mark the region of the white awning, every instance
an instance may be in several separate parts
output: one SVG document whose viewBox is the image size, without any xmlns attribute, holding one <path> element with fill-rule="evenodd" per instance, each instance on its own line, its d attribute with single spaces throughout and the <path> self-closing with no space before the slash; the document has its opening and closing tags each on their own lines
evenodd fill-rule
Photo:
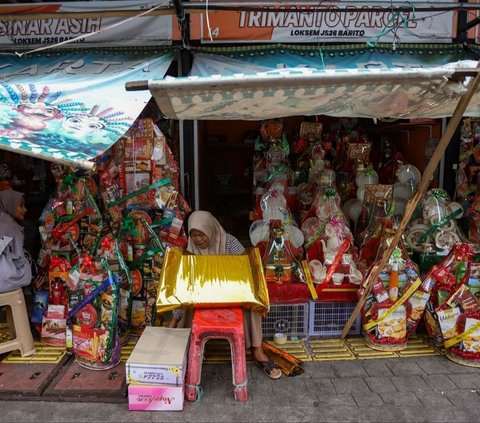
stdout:
<svg viewBox="0 0 480 423">
<path fill-rule="evenodd" d="M 438 118 L 451 116 L 459 99 L 464 92 L 468 79 L 476 70 L 477 62 L 473 60 L 450 60 L 466 57 L 462 54 L 441 54 L 436 50 L 434 55 L 410 54 L 386 50 L 376 57 L 371 57 L 354 50 L 355 54 L 344 53 L 341 62 L 327 55 L 309 54 L 282 54 L 277 47 L 273 52 L 250 52 L 228 55 L 195 53 L 192 72 L 198 74 L 193 76 L 148 81 L 148 87 L 155 98 L 161 111 L 166 117 L 176 119 L 204 119 L 259 120 L 280 117 L 304 115 L 324 115 L 338 117 L 388 118 Z M 480 94 L 476 94 L 469 105 L 466 115 L 476 116 L 480 115 Z"/>
</svg>

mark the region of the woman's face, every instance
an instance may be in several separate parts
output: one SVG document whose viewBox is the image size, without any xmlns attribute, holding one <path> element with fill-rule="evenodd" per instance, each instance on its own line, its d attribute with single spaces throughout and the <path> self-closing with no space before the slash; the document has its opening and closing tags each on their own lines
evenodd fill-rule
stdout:
<svg viewBox="0 0 480 423">
<path fill-rule="evenodd" d="M 200 231 L 195 229 L 190 230 L 190 236 L 193 242 L 198 248 L 203 249 L 207 249 L 210 243 L 210 240 L 207 235 Z"/>
<path fill-rule="evenodd" d="M 14 217 L 18 220 L 21 221 L 23 221 L 27 210 L 25 206 L 25 201 L 23 196 L 22 196 L 18 205 L 16 209 Z"/>
</svg>

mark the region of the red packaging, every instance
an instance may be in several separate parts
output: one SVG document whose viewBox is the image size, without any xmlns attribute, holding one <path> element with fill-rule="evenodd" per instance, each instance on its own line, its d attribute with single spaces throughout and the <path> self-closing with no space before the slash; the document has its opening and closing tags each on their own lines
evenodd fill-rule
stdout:
<svg viewBox="0 0 480 423">
<path fill-rule="evenodd" d="M 385 303 L 385 302 L 389 300 L 389 298 L 387 290 L 386 290 L 382 280 L 379 277 L 373 285 L 373 292 L 376 299 L 379 304 Z"/>
<path fill-rule="evenodd" d="M 449 269 L 443 266 L 436 266 L 432 269 L 432 273 L 439 283 L 440 283 L 444 286 L 448 287 L 452 287 L 455 283 L 455 276 L 451 273 Z"/>
</svg>

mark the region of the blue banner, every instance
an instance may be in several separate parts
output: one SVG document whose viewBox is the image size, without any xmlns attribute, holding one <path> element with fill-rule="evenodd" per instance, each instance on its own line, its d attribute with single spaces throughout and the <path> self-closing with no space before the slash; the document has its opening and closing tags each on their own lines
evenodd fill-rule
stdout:
<svg viewBox="0 0 480 423">
<path fill-rule="evenodd" d="M 126 92 L 125 83 L 132 80 L 143 80 L 163 78 L 173 58 L 172 49 L 150 49 L 69 51 L 19 55 L 3 55 L 0 64 L 0 149 L 6 149 L 46 159 L 89 168 L 88 161 L 103 153 L 125 133 L 146 105 L 152 95 L 147 91 Z"/>
</svg>

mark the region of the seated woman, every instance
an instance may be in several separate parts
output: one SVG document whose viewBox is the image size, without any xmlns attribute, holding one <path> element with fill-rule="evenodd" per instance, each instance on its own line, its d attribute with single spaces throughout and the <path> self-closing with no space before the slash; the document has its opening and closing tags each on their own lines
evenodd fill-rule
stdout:
<svg viewBox="0 0 480 423">
<path fill-rule="evenodd" d="M 196 211 L 191 214 L 188 220 L 188 227 L 189 233 L 187 250 L 192 253 L 198 255 L 216 255 L 220 254 L 235 255 L 242 254 L 245 250 L 241 243 L 233 236 L 225 231 L 216 218 L 210 213 L 206 211 Z M 252 353 L 255 364 L 261 368 L 270 379 L 277 379 L 281 377 L 282 371 L 274 362 L 269 360 L 262 347 L 262 326 L 261 316 L 244 308 L 244 320 L 246 349 L 251 348 Z M 189 308 L 184 310 L 176 310 L 172 313 L 174 317 L 170 323 L 170 327 L 190 327 L 193 319 L 193 310 Z"/>
<path fill-rule="evenodd" d="M 12 291 L 30 284 L 32 275 L 30 263 L 25 254 L 23 247 L 24 239 L 23 228 L 18 222 L 23 221 L 26 211 L 23 193 L 11 190 L 0 191 L 0 292 L 7 292 Z"/>
</svg>

